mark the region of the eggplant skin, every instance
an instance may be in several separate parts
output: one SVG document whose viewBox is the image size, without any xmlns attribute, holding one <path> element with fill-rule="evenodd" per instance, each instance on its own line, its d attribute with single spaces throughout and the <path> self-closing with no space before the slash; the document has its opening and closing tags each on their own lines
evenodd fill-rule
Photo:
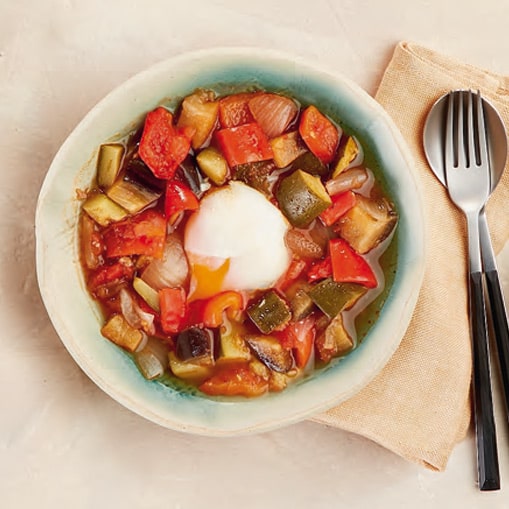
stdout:
<svg viewBox="0 0 509 509">
<path fill-rule="evenodd" d="M 176 339 L 176 354 L 179 359 L 184 362 L 188 361 L 203 364 L 213 364 L 214 360 L 214 334 L 212 330 L 198 327 L 191 327 L 179 333 Z"/>
<path fill-rule="evenodd" d="M 289 350 L 284 349 L 278 340 L 272 337 L 252 335 L 247 335 L 245 339 L 261 362 L 263 362 L 270 370 L 280 373 L 287 373 L 293 368 L 294 362 L 293 357 Z"/>
</svg>

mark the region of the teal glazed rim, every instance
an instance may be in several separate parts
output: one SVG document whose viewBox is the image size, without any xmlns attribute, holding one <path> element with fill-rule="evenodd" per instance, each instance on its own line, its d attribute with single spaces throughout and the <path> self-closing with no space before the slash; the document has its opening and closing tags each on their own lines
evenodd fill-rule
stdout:
<svg viewBox="0 0 509 509">
<path fill-rule="evenodd" d="M 260 432 L 296 422 L 337 405 L 356 394 L 377 375 L 396 350 L 408 326 L 416 303 L 424 272 L 424 232 L 422 203 L 412 158 L 399 131 L 383 108 L 357 85 L 334 72 L 319 69 L 298 56 L 251 48 L 216 48 L 181 55 L 162 62 L 133 77 L 110 93 L 87 114 L 66 140 L 53 160 L 41 189 L 36 212 L 36 260 L 39 288 L 50 318 L 61 340 L 81 369 L 102 389 L 114 399 L 137 414 L 170 429 L 206 435 L 223 436 Z M 359 347 L 344 359 L 291 386 L 281 393 L 274 393 L 255 399 L 215 399 L 191 390 L 183 390 L 143 379 L 129 355 L 103 338 L 100 333 L 100 312 L 86 291 L 79 263 L 77 225 L 80 204 L 76 197 L 76 189 L 88 187 L 94 174 L 97 149 L 103 141 L 117 138 L 133 129 L 147 112 L 159 104 L 170 104 L 198 87 L 220 84 L 234 89 L 240 83 L 257 85 L 272 90 L 285 91 L 302 101 L 316 104 L 334 118 L 339 118 L 365 144 L 384 174 L 384 178 L 400 214 L 397 236 L 397 268 L 394 280 L 378 318 Z"/>
</svg>

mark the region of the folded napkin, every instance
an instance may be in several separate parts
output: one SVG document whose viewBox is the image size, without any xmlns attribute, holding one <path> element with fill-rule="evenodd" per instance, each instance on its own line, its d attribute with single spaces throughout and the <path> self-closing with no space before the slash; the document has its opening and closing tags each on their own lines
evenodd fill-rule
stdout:
<svg viewBox="0 0 509 509">
<path fill-rule="evenodd" d="M 444 470 L 452 449 L 467 433 L 471 417 L 470 390 L 472 362 L 467 309 L 466 264 L 467 251 L 465 222 L 462 215 L 451 203 L 443 187 L 434 176 L 426 161 L 422 143 L 424 122 L 433 103 L 448 90 L 456 88 L 477 88 L 499 111 L 505 123 L 509 126 L 509 79 L 456 61 L 424 47 L 403 42 L 397 45 L 375 97 L 391 116 L 401 131 L 413 153 L 423 195 L 426 220 L 426 266 L 424 282 L 413 318 L 401 345 L 383 371 L 361 392 L 336 408 L 315 417 L 316 421 L 363 435 L 406 458 L 435 470 Z M 499 252 L 509 237 L 509 214 L 494 214 L 509 202 L 509 175 L 507 170 L 489 203 L 487 213 L 495 251 Z"/>
</svg>

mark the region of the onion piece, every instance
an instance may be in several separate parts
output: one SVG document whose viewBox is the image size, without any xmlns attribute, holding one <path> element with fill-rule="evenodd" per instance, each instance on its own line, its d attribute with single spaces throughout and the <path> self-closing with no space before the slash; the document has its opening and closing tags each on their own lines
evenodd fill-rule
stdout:
<svg viewBox="0 0 509 509">
<path fill-rule="evenodd" d="M 160 290 L 168 287 L 172 288 L 182 286 L 188 278 L 189 271 L 189 267 L 182 243 L 177 235 L 171 234 L 167 238 L 162 259 L 153 259 L 144 270 L 141 277 L 147 284 L 156 290 Z"/>
<path fill-rule="evenodd" d="M 335 178 L 326 182 L 325 186 L 330 196 L 332 196 L 349 190 L 358 189 L 368 182 L 370 175 L 366 169 L 361 167 L 357 167 L 345 171 Z"/>
<path fill-rule="evenodd" d="M 122 314 L 130 326 L 137 329 L 142 330 L 151 335 L 155 334 L 154 315 L 143 310 L 139 306 L 128 291 L 124 287 L 120 292 L 120 305 Z M 147 341 L 146 340 L 141 342 L 143 343 Z"/>
<path fill-rule="evenodd" d="M 250 99 L 248 105 L 252 115 L 256 121 L 260 126 L 269 139 L 278 136 L 284 132 L 290 123 L 295 117 L 298 111 L 298 107 L 294 101 L 287 97 L 272 93 L 262 93 Z"/>
</svg>

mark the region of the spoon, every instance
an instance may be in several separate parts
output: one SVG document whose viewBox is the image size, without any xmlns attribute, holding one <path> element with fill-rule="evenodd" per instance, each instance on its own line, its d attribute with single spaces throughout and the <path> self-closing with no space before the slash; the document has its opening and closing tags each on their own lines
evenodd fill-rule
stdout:
<svg viewBox="0 0 509 509">
<path fill-rule="evenodd" d="M 480 240 L 483 268 L 485 274 L 491 313 L 491 317 L 497 350 L 501 377 L 504 391 L 507 415 L 509 420 L 509 329 L 504 299 L 500 283 L 496 261 L 490 237 L 486 216 L 484 208 L 479 215 Z M 434 103 L 425 122 L 423 138 L 424 149 L 429 164 L 435 175 L 445 187 L 446 183 L 443 155 L 444 151 L 445 127 L 448 101 L 446 93 Z M 490 167 L 491 175 L 491 195 L 499 182 L 505 168 L 508 147 L 505 127 L 501 118 L 497 111 L 484 97 L 483 102 L 485 114 L 487 136 L 491 163 Z"/>
</svg>

